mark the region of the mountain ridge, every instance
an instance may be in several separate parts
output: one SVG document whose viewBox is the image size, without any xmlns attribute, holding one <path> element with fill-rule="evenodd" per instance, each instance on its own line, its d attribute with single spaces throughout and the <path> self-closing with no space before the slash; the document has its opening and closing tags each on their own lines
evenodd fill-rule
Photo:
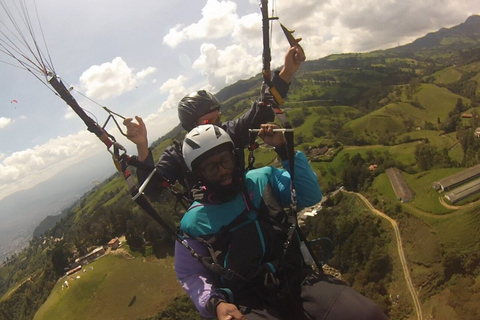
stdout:
<svg viewBox="0 0 480 320">
<path fill-rule="evenodd" d="M 480 37 L 480 15 L 471 15 L 463 23 L 449 28 L 442 28 L 437 31 L 428 33 L 426 35 L 415 40 L 411 43 L 401 46 L 384 50 L 387 51 L 393 51 L 397 50 L 410 51 L 426 49 L 431 50 L 440 47 L 458 46 L 461 45 L 463 50 L 478 45 Z M 442 41 L 446 41 L 449 37 L 458 37 L 454 43 L 442 43 Z"/>
</svg>

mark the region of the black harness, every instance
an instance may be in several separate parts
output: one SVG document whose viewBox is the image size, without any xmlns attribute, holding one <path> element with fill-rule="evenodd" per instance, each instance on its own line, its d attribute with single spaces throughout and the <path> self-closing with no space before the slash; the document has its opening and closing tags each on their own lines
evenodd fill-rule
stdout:
<svg viewBox="0 0 480 320">
<path fill-rule="evenodd" d="M 256 303 L 252 297 L 269 304 L 276 304 L 282 296 L 289 295 L 291 286 L 300 286 L 300 276 L 291 276 L 295 274 L 300 274 L 301 270 L 305 266 L 300 249 L 300 238 L 296 236 L 288 250 L 284 250 L 282 243 L 287 239 L 288 229 L 286 213 L 277 202 L 271 192 L 267 191 L 259 209 L 254 207 L 245 188 L 241 191 L 245 202 L 245 209 L 232 221 L 214 234 L 194 238 L 209 249 L 210 257 L 203 257 L 202 262 L 206 267 L 217 275 L 216 288 L 223 288 L 234 302 L 242 303 L 247 295 L 250 300 L 247 304 Z M 259 244 L 254 248 L 252 243 Z M 261 248 L 262 240 L 265 247 Z M 184 233 L 183 237 L 190 237 Z"/>
</svg>

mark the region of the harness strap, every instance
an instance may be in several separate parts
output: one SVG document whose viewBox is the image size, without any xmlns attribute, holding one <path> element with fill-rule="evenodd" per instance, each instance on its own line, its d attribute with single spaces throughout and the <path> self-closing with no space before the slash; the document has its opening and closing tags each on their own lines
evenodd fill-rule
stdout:
<svg viewBox="0 0 480 320">
<path fill-rule="evenodd" d="M 138 191 L 142 194 L 143 190 L 149 182 L 155 173 L 156 174 L 161 177 L 162 181 L 161 181 L 160 185 L 164 188 L 169 190 L 171 194 L 175 197 L 174 211 L 177 212 L 177 208 L 179 203 L 182 205 L 185 210 L 187 210 L 192 201 L 188 197 L 188 196 L 173 185 L 165 178 L 160 176 L 158 172 L 155 167 L 145 163 L 146 162 L 139 161 L 137 156 L 127 156 L 127 164 L 143 170 L 147 172 L 151 172 L 147 179 L 144 182 Z"/>
<path fill-rule="evenodd" d="M 289 164 L 291 180 L 290 186 L 291 194 L 291 203 L 289 209 L 288 215 L 288 219 L 289 229 L 287 233 L 287 238 L 284 244 L 284 257 L 291 242 L 294 232 L 297 228 L 297 201 L 296 190 L 294 184 L 294 160 L 295 156 L 294 145 L 294 130 L 285 130 L 284 135 L 286 140 L 287 154 Z M 286 116 L 280 108 L 281 107 L 275 107 L 274 110 L 277 117 L 280 121 L 282 125 L 285 129 L 292 129 L 291 124 L 287 120 Z"/>
<path fill-rule="evenodd" d="M 273 82 L 270 86 L 269 84 L 269 90 L 272 95 L 277 103 L 280 105 L 283 105 L 284 103 L 284 101 L 282 97 L 278 91 L 273 85 Z"/>
<path fill-rule="evenodd" d="M 263 44 L 263 52 L 262 56 L 263 60 L 263 76 L 262 93 L 265 93 L 267 90 L 266 86 L 273 97 L 275 101 L 273 108 L 277 117 L 285 129 L 291 129 L 292 127 L 287 120 L 280 107 L 284 102 L 281 96 L 273 85 L 271 78 L 270 64 L 271 60 L 269 29 L 269 21 L 279 19 L 275 17 L 269 17 L 268 10 L 268 0 L 262 0 L 260 5 L 262 16 Z M 293 182 L 294 178 L 294 148 L 293 129 L 292 132 L 285 132 L 285 137 L 287 141 L 288 158 L 290 166 L 291 182 L 291 200 L 290 211 L 289 215 L 293 218 L 289 218 L 290 225 L 290 229 L 288 233 L 288 237 L 284 247 L 285 253 L 291 240 L 297 224 L 296 207 L 296 194 Z M 287 34 L 285 34 L 290 43 L 292 40 L 292 36 L 290 31 L 289 33 L 290 39 Z"/>
<path fill-rule="evenodd" d="M 217 241 L 231 232 L 242 227 L 244 225 L 250 221 L 248 214 L 252 209 L 258 212 L 258 219 L 266 219 L 269 223 L 273 223 L 272 218 L 267 214 L 262 214 L 260 210 L 255 207 L 248 195 L 248 192 L 245 185 L 243 186 L 242 195 L 246 206 L 245 210 L 227 225 L 223 226 L 218 232 L 212 235 L 207 238 L 203 237 L 195 237 L 196 240 L 204 244 L 208 249 L 210 254 L 210 258 L 204 258 L 202 262 L 212 271 L 225 278 L 231 280 L 236 277 L 251 284 L 249 279 L 257 279 L 262 276 L 268 285 L 272 289 L 279 284 L 278 278 L 275 275 L 278 271 L 283 270 L 286 265 L 284 257 L 281 257 L 275 260 L 265 262 L 257 268 L 257 269 L 248 279 L 239 274 L 235 271 L 222 266 L 220 261 L 218 261 L 219 252 L 215 251 L 213 247 Z"/>
<path fill-rule="evenodd" d="M 220 238 L 225 235 L 229 233 L 231 229 L 246 222 L 248 219 L 247 217 L 248 209 L 246 209 L 228 225 L 222 227 L 219 232 L 212 236 L 207 239 L 200 237 L 195 238 L 206 245 L 209 251 L 213 261 L 218 264 L 219 263 L 217 259 L 217 254 L 214 250 L 212 245 Z"/>
<path fill-rule="evenodd" d="M 248 159 L 248 165 L 247 170 L 250 170 L 254 168 L 254 164 L 255 160 L 254 152 L 259 146 L 257 142 L 255 140 L 257 136 L 258 135 L 254 132 L 250 131 L 249 135 L 250 137 L 250 142 L 248 148 L 249 152 Z"/>
</svg>

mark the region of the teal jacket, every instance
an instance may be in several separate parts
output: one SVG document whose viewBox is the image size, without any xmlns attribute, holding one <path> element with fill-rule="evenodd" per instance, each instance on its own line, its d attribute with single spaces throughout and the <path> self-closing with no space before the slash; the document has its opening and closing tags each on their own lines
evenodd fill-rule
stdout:
<svg viewBox="0 0 480 320">
<path fill-rule="evenodd" d="M 273 217 L 274 224 L 285 225 L 283 208 L 287 208 L 291 203 L 291 177 L 289 171 L 288 161 L 283 161 L 283 165 L 287 170 L 269 166 L 248 171 L 244 177 L 247 195 L 241 192 L 229 202 L 217 204 L 194 202 L 184 216 L 180 225 L 180 229 L 189 245 L 198 253 L 203 256 L 210 256 L 208 249 L 199 239 L 206 239 L 219 233 L 223 227 L 230 224 L 241 215 L 245 216 L 241 225 L 234 226 L 232 232 L 233 236 L 229 236 L 229 248 L 236 248 L 222 257 L 224 265 L 244 276 L 248 275 L 253 264 L 259 266 L 266 264 L 274 271 L 275 267 L 270 262 L 275 254 L 283 244 L 267 235 L 271 228 L 258 216 L 263 212 L 268 211 L 268 215 Z M 175 252 L 175 269 L 178 279 L 200 312 L 205 317 L 215 317 L 214 308 L 210 305 L 213 297 L 229 300 L 224 294 L 219 292 L 217 275 L 212 274 L 203 264 L 194 259 L 186 248 L 177 242 Z M 316 175 L 302 152 L 296 151 L 294 165 L 294 181 L 298 206 L 305 207 L 314 205 L 321 201 L 322 195 Z M 238 230 L 242 231 L 238 237 L 234 236 Z"/>
</svg>

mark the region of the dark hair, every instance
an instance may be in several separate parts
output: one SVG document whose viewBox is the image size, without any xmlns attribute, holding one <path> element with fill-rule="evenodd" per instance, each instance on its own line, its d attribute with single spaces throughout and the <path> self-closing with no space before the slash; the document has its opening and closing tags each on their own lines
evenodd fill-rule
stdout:
<svg viewBox="0 0 480 320">
<path fill-rule="evenodd" d="M 184 129 L 188 132 L 197 126 L 197 119 L 204 115 L 214 111 L 219 110 L 220 106 L 218 99 L 212 94 L 204 90 L 193 92 L 187 95 L 181 99 L 178 105 L 178 115 L 181 124 Z"/>
</svg>

